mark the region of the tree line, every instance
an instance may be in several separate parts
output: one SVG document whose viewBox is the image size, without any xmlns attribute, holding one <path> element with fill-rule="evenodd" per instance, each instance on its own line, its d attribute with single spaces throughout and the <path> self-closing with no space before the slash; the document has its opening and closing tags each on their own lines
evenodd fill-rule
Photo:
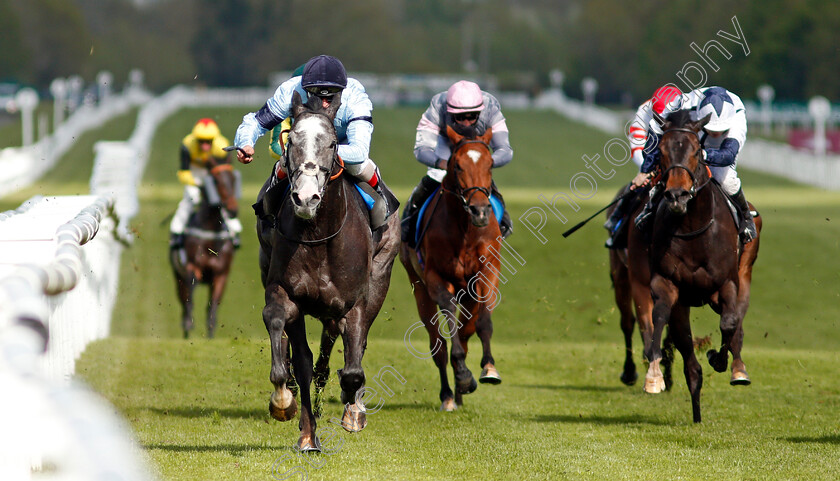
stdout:
<svg viewBox="0 0 840 481">
<path fill-rule="evenodd" d="M 214 86 L 265 85 L 270 72 L 294 69 L 311 56 L 326 53 L 340 57 L 350 71 L 382 73 L 433 73 L 474 72 L 495 74 L 503 88 L 538 91 L 549 85 L 549 72 L 557 68 L 565 73 L 564 89 L 571 95 L 580 97 L 580 79 L 589 76 L 599 81 L 598 102 L 630 104 L 640 102 L 661 84 L 674 83 L 682 88 L 677 75 L 692 61 L 704 67 L 707 84 L 721 84 L 747 98 L 754 98 L 756 87 L 767 82 L 775 88 L 777 99 L 800 101 L 817 94 L 833 99 L 840 97 L 840 78 L 833 72 L 840 61 L 836 32 L 840 30 L 840 3 L 829 0 L 772 0 L 735 2 L 708 0 L 625 2 L 618 0 L 370 0 L 363 2 L 337 2 L 333 0 L 37 0 L 0 0 L 0 81 L 14 81 L 45 88 L 53 78 L 78 74 L 90 82 L 100 70 L 110 70 L 117 79 L 125 79 L 132 68 L 144 70 L 148 87 L 159 91 L 177 83 Z M 743 47 L 718 34 L 734 32 L 733 17 L 743 32 Z"/>
</svg>

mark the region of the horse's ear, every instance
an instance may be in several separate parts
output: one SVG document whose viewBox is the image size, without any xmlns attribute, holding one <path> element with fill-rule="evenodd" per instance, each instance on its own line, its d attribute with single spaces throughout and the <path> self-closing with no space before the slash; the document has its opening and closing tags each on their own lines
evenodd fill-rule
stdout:
<svg viewBox="0 0 840 481">
<path fill-rule="evenodd" d="M 331 120 L 335 119 L 337 112 L 341 104 L 341 98 L 342 92 L 337 92 L 333 97 L 328 108 L 326 109 L 325 113 Z"/>
<path fill-rule="evenodd" d="M 463 140 L 464 136 L 458 133 L 449 125 L 447 125 L 446 128 L 447 137 L 449 138 L 453 145 L 457 145 L 459 143 Z"/>
<path fill-rule="evenodd" d="M 699 132 L 710 120 L 712 114 L 710 113 L 704 117 L 694 122 L 689 122 L 687 126 L 696 132 Z"/>
<path fill-rule="evenodd" d="M 479 141 L 480 140 L 484 143 L 489 145 L 492 138 L 493 133 L 492 132 L 492 128 L 487 128 L 487 129 L 484 134 L 479 137 Z"/>
<path fill-rule="evenodd" d="M 292 100 L 292 117 L 297 118 L 307 108 L 303 105 L 300 93 L 294 90 Z"/>
</svg>

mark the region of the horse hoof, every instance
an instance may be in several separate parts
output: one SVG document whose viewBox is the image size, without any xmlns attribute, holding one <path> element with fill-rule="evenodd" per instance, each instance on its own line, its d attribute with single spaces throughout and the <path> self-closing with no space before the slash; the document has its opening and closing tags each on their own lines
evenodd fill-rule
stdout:
<svg viewBox="0 0 840 481">
<path fill-rule="evenodd" d="M 497 385 L 502 382 L 501 378 L 493 364 L 488 363 L 483 367 L 479 382 L 489 384 Z"/>
<path fill-rule="evenodd" d="M 730 385 L 742 385 L 746 386 L 751 384 L 751 381 L 748 375 L 745 371 L 736 371 L 732 373 L 730 381 Z"/>
<path fill-rule="evenodd" d="M 457 381 L 457 392 L 461 394 L 469 394 L 473 392 L 477 389 L 477 383 L 473 376 L 469 373 L 469 377 Z"/>
<path fill-rule="evenodd" d="M 646 377 L 645 379 L 644 392 L 651 394 L 657 394 L 662 392 L 665 388 L 665 384 L 663 378 L 659 377 Z"/>
<path fill-rule="evenodd" d="M 620 377 L 621 382 L 627 386 L 631 386 L 635 384 L 638 378 L 638 373 L 634 371 L 630 373 L 623 372 Z"/>
<path fill-rule="evenodd" d="M 448 398 L 442 402 L 440 409 L 440 411 L 447 412 L 453 412 L 458 409 L 456 408 L 458 407 L 453 398 Z"/>
<path fill-rule="evenodd" d="M 725 372 L 727 366 L 728 360 L 728 356 L 721 356 L 719 352 L 715 350 L 710 350 L 706 353 L 709 364 L 716 372 Z"/>
<path fill-rule="evenodd" d="M 296 446 L 299 451 L 304 452 L 322 452 L 320 441 L 316 435 L 311 436 L 302 434 L 298 441 Z"/>
<path fill-rule="evenodd" d="M 297 405 L 294 397 L 288 389 L 282 388 L 272 393 L 269 404 L 269 411 L 271 416 L 275 419 L 282 422 L 288 421 L 294 418 L 297 412 Z"/>
<path fill-rule="evenodd" d="M 365 408 L 356 404 L 346 405 L 342 419 L 342 425 L 347 432 L 358 432 L 365 428 L 367 424 Z"/>
</svg>

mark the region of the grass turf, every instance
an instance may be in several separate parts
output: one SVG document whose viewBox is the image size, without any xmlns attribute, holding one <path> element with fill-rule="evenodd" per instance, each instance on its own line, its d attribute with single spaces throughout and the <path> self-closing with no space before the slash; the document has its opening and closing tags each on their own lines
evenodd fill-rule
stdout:
<svg viewBox="0 0 840 481">
<path fill-rule="evenodd" d="M 305 468 L 311 479 L 508 479 L 512 478 L 545 479 L 695 479 L 717 475 L 729 479 L 834 479 L 839 475 L 840 429 L 837 422 L 838 386 L 835 376 L 839 286 L 837 268 L 840 195 L 749 172 L 742 172 L 746 193 L 764 215 L 765 230 L 754 276 L 752 304 L 746 319 L 744 357 L 754 382 L 747 388 L 730 388 L 727 374 L 715 374 L 704 360 L 703 424 L 691 424 L 688 394 L 677 363 L 674 392 L 651 397 L 617 382 L 623 356 L 623 343 L 611 295 L 601 217 L 565 240 L 561 232 L 609 201 L 617 187 L 632 176 L 631 166 L 621 166 L 606 180 L 596 176 L 597 192 L 576 213 L 566 207 L 567 224 L 550 217 L 544 231 L 545 246 L 517 220 L 510 244 L 526 261 L 501 289 L 503 301 L 494 313 L 494 352 L 504 383 L 497 387 L 480 387 L 456 414 L 437 413 L 439 381 L 433 364 L 410 356 L 402 338 L 417 316 L 404 271 L 396 264 L 388 298 L 372 329 L 364 364 L 370 380 L 382 366 L 393 366 L 407 382 L 391 384 L 396 394 L 369 418 L 369 427 L 354 436 L 337 429 L 332 439 L 325 418 L 321 435 L 334 453 L 305 459 L 296 457 L 297 423 L 277 424 L 267 416 L 269 353 L 261 314 L 263 299 L 256 262 L 257 250 L 249 204 L 273 163 L 264 155 L 249 166 L 240 166 L 246 185 L 240 215 L 246 230 L 220 312 L 219 340 L 205 341 L 200 327 L 194 340 L 180 341 L 179 308 L 166 256 L 168 230 L 165 219 L 182 195 L 175 178 L 178 142 L 198 117 L 213 116 L 231 136 L 245 109 L 183 110 L 160 126 L 140 195 L 143 210 L 133 223 L 139 239 L 124 255 L 111 338 L 92 344 L 77 364 L 78 374 L 118 407 L 128 419 L 165 479 L 281 479 Z M 613 167 L 602 156 L 607 137 L 544 112 L 507 112 L 516 154 L 512 164 L 494 173 L 515 219 L 559 191 L 569 192 L 570 178 L 586 169 L 582 156 L 602 155 L 598 164 L 607 175 Z M 384 177 L 403 201 L 425 170 L 410 155 L 419 109 L 377 111 L 372 156 L 381 167 Z M 711 334 L 718 343 L 717 322 L 706 308 L 692 311 L 695 336 Z M 328 387 L 327 418 L 341 414 L 335 376 Z M 468 365 L 477 373 L 480 343 L 473 340 Z M 331 368 L 341 368 L 341 343 L 337 344 Z M 86 183 L 85 176 L 71 173 L 63 181 Z M 308 321 L 310 339 L 317 339 L 317 323 Z M 200 289 L 196 301 L 206 302 L 206 291 Z M 204 314 L 197 308 L 197 326 L 201 326 Z"/>
</svg>

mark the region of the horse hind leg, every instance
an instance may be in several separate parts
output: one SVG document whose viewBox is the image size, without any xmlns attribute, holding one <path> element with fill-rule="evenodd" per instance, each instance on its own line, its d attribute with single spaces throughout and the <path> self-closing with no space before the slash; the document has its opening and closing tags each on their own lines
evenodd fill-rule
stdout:
<svg viewBox="0 0 840 481">
<path fill-rule="evenodd" d="M 632 339 L 636 321 L 632 308 L 632 299 L 627 268 L 618 257 L 618 253 L 612 250 L 610 251 L 611 277 L 614 290 L 614 298 L 620 314 L 620 326 L 624 336 L 625 344 L 625 359 L 622 372 L 620 376 L 621 382 L 629 386 L 633 385 L 637 381 L 638 376 L 633 358 Z"/>
<path fill-rule="evenodd" d="M 324 400 L 323 392 L 328 381 L 330 373 L 329 364 L 331 355 L 338 333 L 337 325 L 334 322 L 324 323 L 321 339 L 319 356 L 314 369 L 314 381 L 315 391 L 313 412 L 317 419 L 322 416 Z"/>
<path fill-rule="evenodd" d="M 303 315 L 301 315 L 287 325 L 287 331 L 289 335 L 289 339 L 293 352 L 292 361 L 300 388 L 301 411 L 299 423 L 300 435 L 297 445 L 298 450 L 304 452 L 312 451 L 321 452 L 321 445 L 316 432 L 316 420 L 312 410 L 312 406 L 310 394 L 310 386 L 313 376 L 313 356 L 306 338 L 306 332 Z"/>
</svg>

